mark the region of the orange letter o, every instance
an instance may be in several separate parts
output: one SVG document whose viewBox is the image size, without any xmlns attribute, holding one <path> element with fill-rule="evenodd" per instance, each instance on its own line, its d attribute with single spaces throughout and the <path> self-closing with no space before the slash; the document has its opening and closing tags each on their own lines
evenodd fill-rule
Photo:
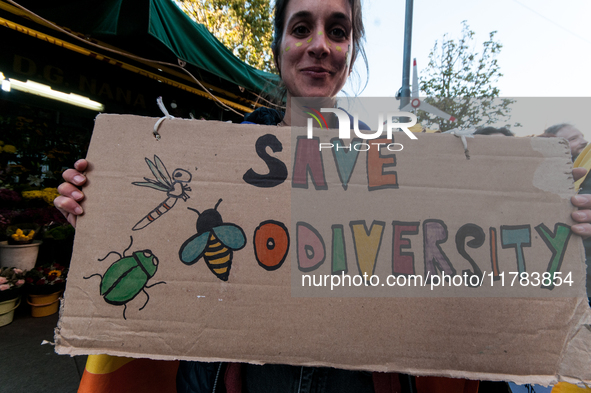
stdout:
<svg viewBox="0 0 591 393">
<path fill-rule="evenodd" d="M 254 242 L 253 240 L 255 255 L 256 259 L 260 266 L 269 271 L 275 270 L 281 267 L 287 256 L 289 249 L 290 242 L 288 230 L 283 223 L 273 220 L 269 220 L 261 223 L 256 229 L 254 233 Z"/>
</svg>

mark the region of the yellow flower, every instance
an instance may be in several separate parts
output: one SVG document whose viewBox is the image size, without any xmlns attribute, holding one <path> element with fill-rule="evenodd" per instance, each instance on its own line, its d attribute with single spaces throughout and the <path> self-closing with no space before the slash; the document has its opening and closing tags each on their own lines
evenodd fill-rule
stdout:
<svg viewBox="0 0 591 393">
<path fill-rule="evenodd" d="M 22 229 L 18 228 L 17 229 L 15 233 L 11 235 L 12 239 L 16 240 L 17 241 L 21 241 L 30 240 L 34 238 L 35 232 L 34 230 L 27 230 L 28 232 L 26 236 L 24 232 Z"/>
<path fill-rule="evenodd" d="M 43 190 L 43 194 L 42 196 L 45 202 L 52 206 L 53 206 L 53 200 L 60 195 L 57 189 L 58 188 L 46 188 Z"/>
<path fill-rule="evenodd" d="M 60 272 L 62 271 L 57 270 L 53 270 L 48 273 L 48 276 L 55 275 L 56 277 L 60 277 L 62 273 Z"/>
<path fill-rule="evenodd" d="M 23 198 L 28 199 L 43 199 L 47 203 L 53 207 L 53 201 L 59 194 L 56 188 L 46 188 L 43 190 L 39 190 L 23 191 L 22 194 Z"/>
<path fill-rule="evenodd" d="M 3 151 L 7 153 L 13 154 L 16 153 L 16 149 L 15 146 L 11 145 L 6 145 L 4 146 L 3 147 Z"/>
<path fill-rule="evenodd" d="M 23 191 L 22 194 L 23 198 L 28 199 L 43 198 L 43 194 L 42 191 L 36 190 L 32 190 L 34 191 Z"/>
</svg>

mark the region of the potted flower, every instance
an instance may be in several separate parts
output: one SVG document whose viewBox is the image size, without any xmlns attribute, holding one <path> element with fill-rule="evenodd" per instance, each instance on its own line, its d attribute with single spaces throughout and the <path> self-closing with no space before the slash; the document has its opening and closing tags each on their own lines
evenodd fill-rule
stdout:
<svg viewBox="0 0 591 393">
<path fill-rule="evenodd" d="M 14 315 L 14 310 L 20 305 L 21 291 L 22 287 L 25 282 L 23 271 L 20 269 L 12 267 L 2 267 L 0 270 L 0 326 L 6 325 L 12 322 Z"/>
<path fill-rule="evenodd" d="M 36 224 L 20 224 L 8 226 L 6 230 L 7 241 L 0 242 L 0 264 L 3 266 L 8 266 L 20 268 L 22 270 L 31 270 L 35 265 L 39 251 L 39 247 L 42 242 L 34 239 L 35 234 L 39 233 L 40 226 Z"/>
<path fill-rule="evenodd" d="M 8 244 L 13 245 L 32 244 L 34 237 L 39 231 L 40 226 L 36 224 L 21 224 L 19 225 L 12 225 L 7 227 L 6 233 L 8 240 L 7 239 Z"/>
<path fill-rule="evenodd" d="M 60 296 L 65 288 L 66 280 L 68 269 L 64 266 L 56 263 L 37 267 L 27 272 L 25 276 L 26 288 L 29 297 L 28 302 L 32 307 L 32 316 L 39 317 L 51 315 L 57 312 L 59 305 Z"/>
</svg>

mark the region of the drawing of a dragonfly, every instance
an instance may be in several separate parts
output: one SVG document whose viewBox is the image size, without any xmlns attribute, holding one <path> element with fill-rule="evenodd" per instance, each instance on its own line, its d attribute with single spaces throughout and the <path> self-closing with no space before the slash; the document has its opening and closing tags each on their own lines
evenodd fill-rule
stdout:
<svg viewBox="0 0 591 393">
<path fill-rule="evenodd" d="M 147 158 L 145 158 L 147 164 L 155 178 L 155 180 L 144 177 L 145 182 L 132 182 L 133 185 L 152 188 L 167 193 L 167 198 L 153 210 L 140 220 L 132 229 L 136 231 L 144 228 L 174 207 L 178 199 L 181 198 L 185 201 L 190 198 L 187 192 L 192 190 L 186 183 L 190 182 L 192 178 L 191 173 L 183 169 L 178 168 L 174 170 L 171 177 L 166 168 L 159 157 L 154 154 L 154 163 Z"/>
</svg>

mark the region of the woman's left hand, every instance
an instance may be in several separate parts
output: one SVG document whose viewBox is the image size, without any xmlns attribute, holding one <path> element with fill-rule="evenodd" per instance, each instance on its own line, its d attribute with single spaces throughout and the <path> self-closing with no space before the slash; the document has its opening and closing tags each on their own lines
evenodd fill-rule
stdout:
<svg viewBox="0 0 591 393">
<path fill-rule="evenodd" d="M 584 238 L 591 236 L 591 194 L 579 194 L 571 198 L 571 203 L 575 206 L 580 209 L 575 211 L 571 214 L 573 220 L 579 223 L 570 227 L 573 233 Z M 586 174 L 586 170 L 583 168 L 574 168 L 572 173 L 575 181 L 581 178 Z"/>
</svg>

